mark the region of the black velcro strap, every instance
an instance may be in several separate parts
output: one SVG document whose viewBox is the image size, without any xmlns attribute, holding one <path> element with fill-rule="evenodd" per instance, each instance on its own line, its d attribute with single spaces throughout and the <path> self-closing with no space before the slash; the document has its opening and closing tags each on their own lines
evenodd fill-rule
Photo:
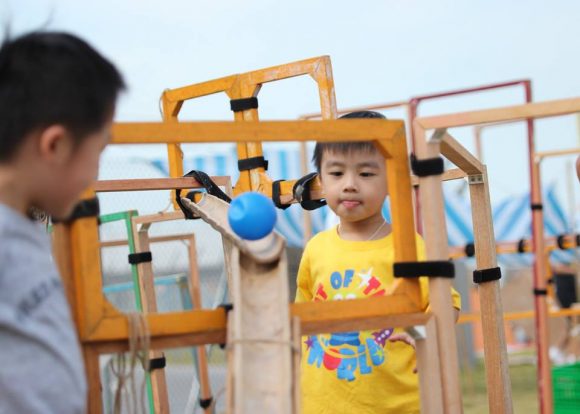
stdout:
<svg viewBox="0 0 580 414">
<path fill-rule="evenodd" d="M 526 240 L 524 239 L 522 239 L 518 241 L 517 248 L 517 252 L 520 253 L 524 253 L 525 251 L 526 244 Z"/>
<path fill-rule="evenodd" d="M 437 277 L 454 278 L 455 274 L 455 268 L 452 262 L 448 261 L 424 261 L 420 262 L 404 262 L 394 263 L 394 277 L 413 278 L 426 276 L 429 277 Z"/>
<path fill-rule="evenodd" d="M 258 101 L 257 97 L 251 97 L 249 98 L 234 99 L 230 100 L 230 107 L 233 112 L 238 112 L 247 110 L 252 109 L 258 109 Z"/>
<path fill-rule="evenodd" d="M 226 318 L 227 316 L 227 315 L 233 308 L 234 307 L 232 303 L 225 303 L 219 305 L 218 308 L 222 308 L 224 309 L 226 313 Z M 219 344 L 219 345 L 221 349 L 225 349 L 226 345 L 225 343 L 224 343 Z"/>
<path fill-rule="evenodd" d="M 559 249 L 564 250 L 566 249 L 565 244 L 565 239 L 566 235 L 560 235 L 556 237 L 556 242 Z"/>
<path fill-rule="evenodd" d="M 239 160 L 238 161 L 238 170 L 241 171 L 251 170 L 257 168 L 264 168 L 266 171 L 268 168 L 268 161 L 262 156 L 253 157 Z"/>
<path fill-rule="evenodd" d="M 149 360 L 149 372 L 151 372 L 158 369 L 162 369 L 166 367 L 166 359 L 164 355 L 158 358 L 154 358 Z"/>
<path fill-rule="evenodd" d="M 482 269 L 474 270 L 473 275 L 473 282 L 478 284 L 497 280 L 501 279 L 501 271 L 500 267 L 493 267 L 495 268 Z"/>
<path fill-rule="evenodd" d="M 320 200 L 312 199 L 311 194 L 311 185 L 313 181 L 318 175 L 315 171 L 297 179 L 293 187 L 293 195 L 294 199 L 298 201 L 305 210 L 314 210 L 323 206 L 327 204 L 325 199 Z"/>
<path fill-rule="evenodd" d="M 531 210 L 541 210 L 543 209 L 543 205 L 540 203 L 537 204 L 533 203 L 532 203 L 530 207 L 531 207 Z"/>
<path fill-rule="evenodd" d="M 128 255 L 128 259 L 129 263 L 133 265 L 141 263 L 151 262 L 152 260 L 152 255 L 150 251 L 147 252 L 133 253 L 132 253 Z"/>
<path fill-rule="evenodd" d="M 414 174 L 419 177 L 424 177 L 434 175 L 439 175 L 443 174 L 444 170 L 444 162 L 442 157 L 438 157 L 420 160 L 418 160 L 414 154 L 411 154 L 411 168 Z"/>
<path fill-rule="evenodd" d="M 204 187 L 207 193 L 229 203 L 231 202 L 231 198 L 224 192 L 211 179 L 205 172 L 193 170 L 184 175 L 184 177 L 192 177 Z M 197 219 L 189 209 L 185 208 L 181 201 L 181 189 L 177 189 L 175 195 L 175 199 L 186 219 Z M 195 201 L 194 196 L 196 192 L 192 191 L 185 196 L 193 202 Z"/>
<path fill-rule="evenodd" d="M 73 211 L 69 217 L 63 220 L 51 219 L 53 223 L 70 223 L 78 219 L 92 217 L 97 217 L 100 212 L 99 201 L 97 197 L 94 198 L 82 200 L 78 202 Z"/>
<path fill-rule="evenodd" d="M 547 289 L 538 289 L 534 288 L 533 290 L 533 294 L 536 296 L 546 296 L 547 294 Z"/>
<path fill-rule="evenodd" d="M 276 207 L 280 209 L 284 210 L 290 207 L 290 204 L 283 204 L 280 199 L 281 195 L 281 190 L 280 186 L 281 182 L 286 181 L 284 180 L 277 180 L 272 183 L 272 200 Z"/>
<path fill-rule="evenodd" d="M 466 257 L 473 257 L 475 254 L 475 246 L 473 242 L 471 242 L 466 244 L 464 250 Z"/>
<path fill-rule="evenodd" d="M 200 397 L 199 404 L 202 409 L 206 409 L 210 407 L 213 401 L 213 397 L 210 397 L 206 399 L 201 399 Z"/>
</svg>

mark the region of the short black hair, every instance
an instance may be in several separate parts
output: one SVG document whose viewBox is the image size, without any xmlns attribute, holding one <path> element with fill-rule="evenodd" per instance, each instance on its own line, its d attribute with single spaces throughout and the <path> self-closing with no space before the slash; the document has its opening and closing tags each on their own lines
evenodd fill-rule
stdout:
<svg viewBox="0 0 580 414">
<path fill-rule="evenodd" d="M 13 39 L 7 37 L 0 47 L 0 162 L 10 161 L 29 134 L 55 124 L 61 124 L 70 131 L 76 142 L 80 142 L 88 135 L 101 129 L 113 113 L 118 94 L 125 88 L 124 80 L 114 65 L 83 40 L 71 34 L 61 32 L 35 31 Z"/>
<path fill-rule="evenodd" d="M 377 149 L 372 141 L 343 141 L 341 142 L 317 142 L 314 149 L 312 160 L 318 172 L 320 173 L 323 154 L 326 152 L 334 152 L 344 154 L 354 151 L 363 151 L 372 152 Z M 338 118 L 341 119 L 386 119 L 386 117 L 379 112 L 365 110 L 348 113 Z"/>
</svg>

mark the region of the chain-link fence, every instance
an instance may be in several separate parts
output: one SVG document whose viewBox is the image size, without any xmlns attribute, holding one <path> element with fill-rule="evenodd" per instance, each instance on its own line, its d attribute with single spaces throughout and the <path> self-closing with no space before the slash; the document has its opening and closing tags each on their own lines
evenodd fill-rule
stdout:
<svg viewBox="0 0 580 414">
<path fill-rule="evenodd" d="M 164 313 L 192 308 L 189 236 L 195 235 L 195 248 L 203 308 L 213 308 L 226 301 L 228 293 L 221 236 L 202 220 L 186 220 L 181 219 L 152 224 L 148 232 L 152 261 L 157 312 Z M 101 208 L 101 223 L 100 230 L 103 292 L 109 301 L 122 312 L 128 313 L 141 310 L 141 297 L 137 285 L 136 266 L 129 264 L 128 255 L 134 252 L 131 230 L 131 217 L 153 214 L 169 208 L 171 193 L 167 191 L 99 193 Z M 198 413 L 203 411 L 199 404 L 200 392 L 197 353 L 195 347 L 164 350 L 166 361 L 165 372 L 170 413 Z M 207 360 L 211 392 L 215 402 L 214 413 L 225 412 L 225 400 L 226 360 L 224 351 L 218 346 L 206 346 Z M 101 179 L 126 178 L 157 178 L 158 173 L 145 163 L 130 163 L 126 166 L 104 161 Z M 104 409 L 106 413 L 112 412 L 118 379 L 109 366 L 113 355 L 102 355 L 101 360 L 101 374 Z M 148 383 L 143 396 L 148 412 L 152 412 L 152 387 Z M 135 377 L 136 383 L 140 384 L 144 378 L 144 369 L 139 365 Z M 176 236 L 176 240 L 167 240 L 168 236 Z M 123 398 L 130 397 L 127 390 Z M 122 412 L 128 412 L 126 405 Z"/>
</svg>

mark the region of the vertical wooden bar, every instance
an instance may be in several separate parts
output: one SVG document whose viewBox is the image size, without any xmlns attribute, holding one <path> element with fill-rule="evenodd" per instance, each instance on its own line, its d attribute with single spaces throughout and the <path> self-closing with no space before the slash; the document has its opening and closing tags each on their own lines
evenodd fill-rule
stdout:
<svg viewBox="0 0 580 414">
<path fill-rule="evenodd" d="M 62 223 L 54 226 L 53 246 L 55 258 L 63 281 L 63 285 L 71 305 L 71 309 L 78 333 L 84 358 L 88 386 L 87 405 L 89 414 L 102 414 L 102 401 L 98 353 L 92 345 L 84 343 L 84 339 L 100 321 L 100 316 L 106 306 L 102 293 L 100 250 L 97 222 L 97 217 L 80 218 L 69 224 Z M 96 194 L 92 191 L 88 190 L 83 194 L 83 198 L 92 198 Z M 86 292 L 99 292 L 94 297 L 86 298 Z"/>
<path fill-rule="evenodd" d="M 386 158 L 386 165 L 388 188 L 391 206 L 392 224 L 395 252 L 395 261 L 400 262 L 417 260 L 413 204 L 412 199 L 412 189 L 404 127 L 402 127 L 392 141 L 378 141 L 377 143 Z M 405 293 L 416 304 L 418 309 L 421 309 L 420 296 L 420 287 L 417 280 L 399 279 L 395 283 L 395 289 Z"/>
<path fill-rule="evenodd" d="M 82 346 L 83 356 L 87 378 L 88 391 L 87 398 L 87 410 L 89 414 L 101 414 L 103 411 L 102 396 L 102 387 L 100 377 L 100 373 L 99 354 L 92 346 L 85 344 Z"/>
<path fill-rule="evenodd" d="M 143 314 L 156 313 L 157 309 L 152 262 L 145 262 L 137 264 L 137 269 L 139 277 L 139 286 L 142 301 L 141 305 Z M 165 372 L 164 368 L 154 369 L 150 374 L 150 378 L 155 414 L 164 414 L 169 413 L 169 400 Z M 150 223 L 142 224 L 140 227 L 132 220 L 133 232 L 136 253 L 149 252 L 151 248 L 148 233 Z M 148 356 L 150 359 L 154 359 L 163 357 L 163 353 L 158 350 L 151 350 Z"/>
<path fill-rule="evenodd" d="M 301 340 L 301 329 L 300 318 L 296 317 L 292 317 L 292 339 L 294 348 L 293 353 L 293 414 L 300 414 L 302 410 L 301 407 Z"/>
<path fill-rule="evenodd" d="M 169 173 L 169 177 L 179 177 L 183 176 L 183 153 L 179 144 L 168 144 L 168 151 Z M 175 102 L 169 102 L 164 94 L 162 97 L 163 113 L 163 122 L 174 123 L 178 122 L 178 115 L 182 105 L 183 101 Z"/>
<path fill-rule="evenodd" d="M 192 303 L 192 309 L 202 309 L 202 301 L 200 281 L 196 250 L 195 235 L 192 235 L 189 241 L 188 247 L 190 272 L 190 295 Z M 211 388 L 209 379 L 207 354 L 205 345 L 196 346 L 198 364 L 197 368 L 200 385 L 200 399 L 207 400 L 212 398 Z M 204 409 L 204 413 L 208 414 L 212 412 L 212 405 Z"/>
<path fill-rule="evenodd" d="M 535 334 L 537 353 L 539 400 L 542 414 L 549 414 L 553 412 L 553 398 L 551 372 L 549 353 L 550 338 L 548 312 L 547 296 L 541 293 L 547 290 L 547 276 L 546 271 L 548 264 L 544 238 L 544 228 L 543 211 L 540 207 L 531 209 L 534 259 L 534 284 Z M 541 183 L 538 165 L 533 156 L 535 152 L 532 139 L 529 143 L 531 155 L 530 159 L 531 177 L 531 204 L 541 206 L 542 204 Z"/>
<path fill-rule="evenodd" d="M 431 318 L 424 327 L 425 335 L 415 336 L 417 363 L 417 367 L 419 378 L 419 385 L 421 405 L 421 414 L 436 414 L 444 412 L 443 405 L 443 400 L 442 387 L 440 373 L 441 368 L 438 358 L 434 358 L 433 355 L 438 355 L 437 336 L 437 332 L 435 320 Z"/>
<path fill-rule="evenodd" d="M 503 311 L 500 293 L 500 284 L 497 280 L 479 284 L 478 288 L 480 301 L 481 321 L 483 330 L 484 350 L 489 409 L 490 413 L 509 414 L 513 412 L 508 360 L 503 318 Z M 487 269 L 497 267 L 496 250 L 487 174 L 485 168 L 483 174 L 469 177 L 469 185 L 472 211 L 473 231 L 475 238 L 477 269 Z"/>
<path fill-rule="evenodd" d="M 451 282 L 449 278 L 431 277 L 429 281 L 429 302 L 436 319 L 438 335 L 439 356 L 441 363 L 441 368 L 445 413 L 462 413 L 462 405 L 459 380 L 458 352 L 456 340 L 454 314 L 451 293 Z M 446 261 L 449 257 L 443 194 L 440 176 L 419 177 L 421 205 L 430 207 L 422 210 L 426 248 L 427 261 Z M 427 143 L 424 130 L 419 125 L 415 124 L 416 151 L 419 159 L 440 157 L 440 145 L 438 140 L 432 140 Z"/>
</svg>

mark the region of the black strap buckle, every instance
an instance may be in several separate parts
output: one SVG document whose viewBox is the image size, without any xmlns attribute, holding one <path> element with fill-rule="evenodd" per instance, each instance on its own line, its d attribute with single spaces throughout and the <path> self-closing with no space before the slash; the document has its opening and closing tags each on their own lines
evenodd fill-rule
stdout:
<svg viewBox="0 0 580 414">
<path fill-rule="evenodd" d="M 474 270 L 473 275 L 473 281 L 478 284 L 492 281 L 501 279 L 501 275 L 502 276 L 500 267 L 493 267 L 495 268 L 482 269 Z"/>
<path fill-rule="evenodd" d="M 422 276 L 431 277 L 455 278 L 455 267 L 451 261 L 422 261 L 420 262 L 402 262 L 394 263 L 394 277 L 411 278 L 424 277 Z"/>
<path fill-rule="evenodd" d="M 301 205 L 304 209 L 310 211 L 322 207 L 326 205 L 326 200 L 322 199 L 320 200 L 312 199 L 311 194 L 311 185 L 313 181 L 319 174 L 315 172 L 312 172 L 298 179 L 295 183 L 293 187 L 293 196 Z"/>
<path fill-rule="evenodd" d="M 230 100 L 230 107 L 233 112 L 239 112 L 251 109 L 258 109 L 258 101 L 257 97 L 251 97 L 247 98 L 234 99 Z"/>
<path fill-rule="evenodd" d="M 184 175 L 184 177 L 192 177 L 201 184 L 208 194 L 212 195 L 228 203 L 231 203 L 231 198 L 224 192 L 218 186 L 205 172 L 193 170 Z M 197 219 L 189 209 L 185 208 L 181 201 L 181 189 L 177 189 L 175 195 L 175 199 L 186 219 Z M 185 196 L 193 202 L 195 201 L 194 197 L 197 191 L 191 191 Z"/>
<path fill-rule="evenodd" d="M 414 174 L 419 177 L 423 177 L 435 175 L 439 175 L 443 174 L 444 170 L 444 161 L 442 157 L 438 157 L 419 160 L 413 153 L 410 157 L 411 163 L 411 168 Z"/>
</svg>

